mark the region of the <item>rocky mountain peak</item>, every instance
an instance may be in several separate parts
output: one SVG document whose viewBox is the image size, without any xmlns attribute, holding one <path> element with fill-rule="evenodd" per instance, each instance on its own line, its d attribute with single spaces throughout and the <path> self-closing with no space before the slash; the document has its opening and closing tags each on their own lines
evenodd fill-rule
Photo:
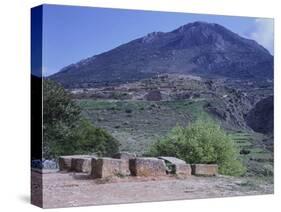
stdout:
<svg viewBox="0 0 281 212">
<path fill-rule="evenodd" d="M 214 78 L 255 79 L 272 79 L 273 75 L 273 56 L 263 47 L 256 42 L 245 38 L 216 23 L 210 23 L 197 21 L 182 26 L 170 32 L 154 32 L 150 33 L 145 36 L 122 45 L 109 51 L 70 66 L 54 75 L 50 77 L 68 87 L 89 87 L 107 83 L 121 83 L 125 81 L 129 82 L 151 77 L 159 73 L 171 73 L 190 74 Z"/>
</svg>

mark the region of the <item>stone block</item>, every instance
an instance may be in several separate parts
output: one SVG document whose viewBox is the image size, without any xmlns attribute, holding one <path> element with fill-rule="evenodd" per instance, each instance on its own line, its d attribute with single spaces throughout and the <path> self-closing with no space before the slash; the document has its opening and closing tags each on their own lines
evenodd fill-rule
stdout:
<svg viewBox="0 0 281 212">
<path fill-rule="evenodd" d="M 72 166 L 71 163 L 72 165 L 72 156 L 62 156 L 58 158 L 60 159 L 58 161 L 59 165 L 59 170 L 62 171 L 70 171 Z"/>
<path fill-rule="evenodd" d="M 180 176 L 185 176 L 183 177 L 191 176 L 191 168 L 190 164 L 175 164 L 171 167 L 173 167 L 172 173 L 177 175 Z"/>
<path fill-rule="evenodd" d="M 216 176 L 218 173 L 218 165 L 216 164 L 194 164 L 190 167 L 192 168 L 192 173 L 193 175 L 204 176 Z"/>
<path fill-rule="evenodd" d="M 103 178 L 117 176 L 126 176 L 130 175 L 130 171 L 128 167 L 128 160 L 121 159 L 107 158 L 98 158 L 100 159 L 96 159 L 92 160 L 92 165 L 91 176 L 94 178 Z"/>
<path fill-rule="evenodd" d="M 129 166 L 131 173 L 131 175 L 136 176 L 162 176 L 166 175 L 166 168 L 165 163 L 163 160 L 156 158 L 152 158 L 143 157 L 139 158 L 131 159 L 129 161 Z"/>
<path fill-rule="evenodd" d="M 60 172 L 61 171 L 72 171 L 75 166 L 73 165 L 72 164 L 74 160 L 72 159 L 81 158 L 90 158 L 94 156 L 90 155 L 69 155 L 67 156 L 60 156 L 58 162 Z M 75 169 L 74 170 L 75 172 Z"/>
<path fill-rule="evenodd" d="M 167 172 L 171 174 L 175 174 L 179 176 L 190 176 L 191 174 L 191 168 L 190 164 L 186 164 L 186 162 L 180 159 L 173 157 L 159 157 L 159 159 L 164 160 L 166 165 Z"/>
<path fill-rule="evenodd" d="M 91 171 L 91 166 L 92 158 L 90 157 L 76 157 L 72 158 L 71 166 L 71 170 L 77 172 L 90 173 Z"/>
</svg>

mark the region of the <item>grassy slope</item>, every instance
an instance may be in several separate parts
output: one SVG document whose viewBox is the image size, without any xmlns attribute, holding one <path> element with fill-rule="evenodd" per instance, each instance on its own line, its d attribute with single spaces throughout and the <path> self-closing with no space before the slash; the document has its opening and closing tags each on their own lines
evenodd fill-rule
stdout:
<svg viewBox="0 0 281 212">
<path fill-rule="evenodd" d="M 272 179 L 273 171 L 273 155 L 271 151 L 266 148 L 265 147 L 263 143 L 263 139 L 266 139 L 265 135 L 259 133 L 249 132 L 231 132 L 230 135 L 235 143 L 239 150 L 240 151 L 242 150 L 241 154 L 241 158 L 244 164 L 246 165 L 247 169 L 247 174 L 245 175 L 252 177 L 252 176 L 259 177 L 267 178 L 269 180 L 274 180 Z"/>
<path fill-rule="evenodd" d="M 181 101 L 163 101 L 159 102 L 143 101 L 125 101 L 103 100 L 88 100 L 84 99 L 82 100 L 77 100 L 78 104 L 82 107 L 85 115 L 97 126 L 105 128 L 111 132 L 121 143 L 121 150 L 132 151 L 140 153 L 144 153 L 149 148 L 150 144 L 158 138 L 165 135 L 170 129 L 177 125 L 186 126 L 190 122 L 199 119 L 205 120 L 211 117 L 203 110 L 204 100 L 194 101 L 189 100 Z"/>
<path fill-rule="evenodd" d="M 165 135 L 173 127 L 177 125 L 185 126 L 191 122 L 199 119 L 203 120 L 212 119 L 210 115 L 205 111 L 203 107 L 206 103 L 204 99 L 190 100 L 153 102 L 149 101 L 132 101 L 104 100 L 97 100 L 84 99 L 76 101 L 83 109 L 84 115 L 90 119 L 95 125 L 106 129 L 114 135 L 121 143 L 121 150 L 135 152 L 142 154 L 148 150 L 150 145 L 160 137 Z M 239 150 L 245 150 L 241 157 L 248 170 L 247 176 L 271 176 L 273 172 L 273 153 L 265 148 L 262 141 L 265 137 L 261 134 L 251 132 L 241 131 L 235 132 L 231 131 L 229 133 Z"/>
</svg>

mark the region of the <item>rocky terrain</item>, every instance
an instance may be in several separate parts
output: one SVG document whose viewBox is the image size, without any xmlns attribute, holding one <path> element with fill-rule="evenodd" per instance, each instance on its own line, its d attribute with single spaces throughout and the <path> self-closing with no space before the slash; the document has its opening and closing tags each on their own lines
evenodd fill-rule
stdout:
<svg viewBox="0 0 281 212">
<path fill-rule="evenodd" d="M 273 134 L 273 96 L 269 96 L 269 97 L 263 99 L 258 102 L 257 103 L 253 109 L 249 112 L 246 118 L 247 122 L 248 125 L 255 131 L 267 134 Z"/>
<path fill-rule="evenodd" d="M 193 22 L 180 27 L 170 32 L 154 32 L 142 37 L 122 45 L 109 51 L 83 60 L 77 63 L 67 66 L 54 75 L 50 76 L 50 78 L 60 83 L 67 88 L 85 88 L 109 85 L 114 85 L 121 84 L 125 82 L 131 82 L 152 77 L 158 74 L 168 73 L 189 74 L 211 78 L 243 79 L 266 80 L 272 80 L 273 76 L 273 56 L 264 48 L 254 41 L 244 38 L 217 24 L 201 22 Z"/>
</svg>

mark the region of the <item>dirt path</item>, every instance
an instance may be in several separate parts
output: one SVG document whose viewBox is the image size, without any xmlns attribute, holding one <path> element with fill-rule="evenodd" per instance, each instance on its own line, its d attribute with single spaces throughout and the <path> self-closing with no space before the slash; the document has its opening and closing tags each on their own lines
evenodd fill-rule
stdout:
<svg viewBox="0 0 281 212">
<path fill-rule="evenodd" d="M 84 174 L 62 173 L 47 173 L 43 175 L 43 192 L 44 208 L 79 206 L 107 204 L 140 202 L 184 199 L 224 197 L 246 195 L 269 194 L 273 193 L 273 184 L 263 184 L 247 179 L 235 178 L 222 176 L 216 177 L 190 177 L 186 179 L 179 179 L 175 177 L 149 178 L 143 178 L 131 177 L 119 179 L 93 180 Z M 40 173 L 31 172 L 34 178 L 40 178 Z M 41 188 L 34 184 L 38 190 Z"/>
</svg>

